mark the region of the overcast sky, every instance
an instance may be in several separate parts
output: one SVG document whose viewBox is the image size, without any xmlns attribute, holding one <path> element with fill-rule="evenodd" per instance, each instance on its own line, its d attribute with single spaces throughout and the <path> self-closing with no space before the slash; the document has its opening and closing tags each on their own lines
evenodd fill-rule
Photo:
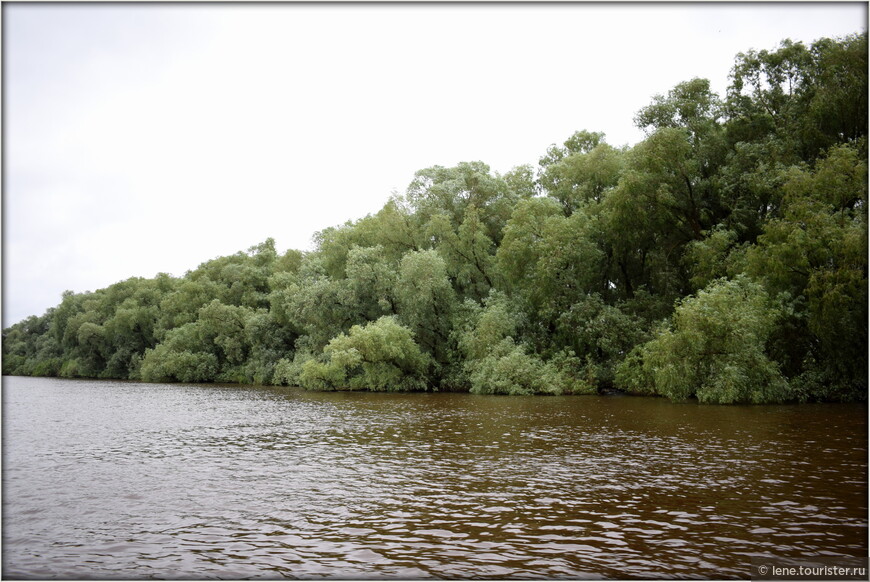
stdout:
<svg viewBox="0 0 870 582">
<path fill-rule="evenodd" d="M 58 304 L 62 290 L 92 291 L 133 276 L 151 277 L 160 272 L 181 275 L 208 259 L 241 251 L 273 236 L 279 249 L 310 249 L 313 232 L 378 211 L 393 191 L 404 191 L 417 169 L 480 159 L 500 173 L 526 163 L 535 164 L 549 144 L 562 142 L 579 128 L 605 132 L 611 145 L 634 144 L 643 136 L 631 125 L 634 114 L 657 94 L 695 76 L 711 79 L 714 90 L 723 94 L 736 53 L 752 49 L 774 49 L 784 37 L 805 42 L 867 30 L 865 4 L 457 5 L 339 5 L 103 4 L 75 5 L 3 4 L 3 327 Z"/>
</svg>

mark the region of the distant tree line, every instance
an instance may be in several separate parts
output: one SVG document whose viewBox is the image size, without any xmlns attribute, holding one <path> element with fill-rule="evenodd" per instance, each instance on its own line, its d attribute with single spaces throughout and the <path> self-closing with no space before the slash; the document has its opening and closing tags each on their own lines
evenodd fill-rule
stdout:
<svg viewBox="0 0 870 582">
<path fill-rule="evenodd" d="M 272 238 L 244 252 L 211 260 L 180 277 L 132 278 L 93 292 L 65 292 L 59 305 L 3 330 L 3 374 L 128 379 L 152 382 L 229 382 L 301 386 L 308 389 L 437 390 L 516 394 L 583 394 L 615 388 L 632 393 L 720 403 L 867 399 L 867 35 L 862 34 L 805 44 L 783 41 L 777 49 L 737 54 L 725 97 L 713 93 L 707 80 L 695 78 L 657 97 L 634 118 L 647 137 L 632 147 L 614 148 L 601 133 L 580 131 L 545 153 L 537 163 L 499 174 L 480 161 L 420 170 L 404 194 L 393 196 L 378 213 L 317 233 L 315 251 L 277 253 Z"/>
</svg>

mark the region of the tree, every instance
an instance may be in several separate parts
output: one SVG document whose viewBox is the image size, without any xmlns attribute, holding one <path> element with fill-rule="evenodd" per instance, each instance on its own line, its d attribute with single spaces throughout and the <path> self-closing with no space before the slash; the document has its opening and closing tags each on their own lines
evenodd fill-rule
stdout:
<svg viewBox="0 0 870 582">
<path fill-rule="evenodd" d="M 624 152 L 600 141 L 604 134 L 588 134 L 584 132 L 579 132 L 566 142 L 566 147 L 562 150 L 551 148 L 549 154 L 542 159 L 542 169 L 539 181 L 547 195 L 559 201 L 566 216 L 569 216 L 582 205 L 601 202 L 608 191 L 616 186 L 622 173 L 624 165 Z M 582 134 L 593 136 L 587 140 L 577 138 Z M 578 141 L 584 144 L 578 148 L 574 143 Z"/>
<path fill-rule="evenodd" d="M 749 51 L 739 54 L 731 74 L 732 81 L 728 91 L 728 115 L 732 120 L 730 129 L 733 141 L 754 142 L 766 141 L 776 145 L 775 154 L 785 159 L 788 165 L 801 161 L 810 162 L 836 143 L 855 142 L 867 136 L 867 33 L 862 33 L 839 39 L 819 39 L 809 49 L 802 43 L 785 39 L 776 50 Z"/>
<path fill-rule="evenodd" d="M 444 213 L 455 228 L 463 221 L 468 205 L 483 208 L 489 206 L 499 198 L 509 194 L 505 182 L 491 174 L 489 166 L 481 162 L 463 162 L 452 168 L 435 166 L 416 172 L 414 179 L 407 189 L 407 197 L 415 212 L 425 218 Z"/>
<path fill-rule="evenodd" d="M 362 322 L 355 306 L 353 291 L 348 284 L 346 279 L 334 279 L 328 276 L 321 256 L 317 254 L 307 257 L 297 276 L 287 279 L 287 286 L 280 289 L 273 289 L 270 298 L 272 310 L 282 321 L 296 326 L 305 338 L 305 342 L 311 350 L 318 351 L 322 350 L 331 338 L 348 329 L 353 325 Z"/>
<path fill-rule="evenodd" d="M 214 381 L 243 382 L 249 379 L 246 374 L 245 366 L 251 351 L 251 345 L 246 334 L 246 324 L 253 314 L 250 308 L 226 305 L 215 299 L 199 310 L 197 320 L 169 331 L 163 341 L 154 348 L 145 350 L 140 369 L 142 380 L 150 381 L 210 382 Z"/>
<path fill-rule="evenodd" d="M 504 238 L 496 256 L 499 270 L 509 291 L 523 298 L 530 312 L 538 316 L 542 332 L 548 334 L 552 331 L 552 323 L 556 317 L 582 296 L 601 289 L 602 282 L 603 254 L 595 241 L 596 229 L 594 216 L 579 211 L 566 218 L 556 201 L 549 198 L 538 198 L 519 202 L 505 230 Z"/>
<path fill-rule="evenodd" d="M 583 296 L 558 317 L 553 335 L 552 344 L 556 350 L 567 350 L 572 354 L 580 354 L 584 356 L 580 366 L 582 376 L 591 384 L 598 388 L 610 388 L 613 384 L 615 367 L 623 360 L 634 346 L 648 339 L 644 323 L 640 317 L 627 313 L 618 307 L 606 304 L 598 293 Z"/>
<path fill-rule="evenodd" d="M 789 376 L 802 376 L 809 392 L 837 399 L 863 397 L 866 393 L 867 329 L 867 164 L 859 152 L 863 146 L 849 144 L 833 148 L 811 168 L 798 166 L 790 168 L 785 179 L 782 217 L 768 222 L 757 244 L 747 251 L 747 271 L 764 282 L 771 295 L 785 295 L 791 302 L 791 317 L 781 330 L 777 350 Z"/>
<path fill-rule="evenodd" d="M 403 258 L 399 267 L 399 275 L 396 285 L 397 300 L 399 322 L 410 328 L 423 350 L 440 366 L 448 363 L 450 344 L 450 330 L 452 315 L 456 305 L 456 297 L 447 275 L 447 266 L 443 258 L 434 250 L 407 253 Z"/>
<path fill-rule="evenodd" d="M 377 246 L 364 248 L 353 246 L 348 253 L 346 269 L 347 283 L 351 292 L 350 297 L 359 319 L 363 321 L 373 321 L 384 315 L 391 315 L 397 313 L 397 301 L 394 288 L 397 280 L 397 267 L 396 263 L 386 258 L 383 247 Z"/>
<path fill-rule="evenodd" d="M 867 37 L 865 33 L 838 39 L 820 39 L 808 48 L 801 43 L 784 40 L 776 50 L 749 51 L 738 55 L 732 73 L 725 106 L 727 140 L 731 148 L 720 176 L 721 193 L 730 210 L 726 227 L 738 234 L 738 241 L 753 243 L 761 233 L 765 220 L 780 218 L 783 187 L 788 168 L 803 162 L 811 163 L 837 143 L 866 144 L 867 128 Z M 858 156 L 866 158 L 866 148 Z"/>
<path fill-rule="evenodd" d="M 479 213 L 476 206 L 469 206 L 466 210 L 464 219 L 458 229 L 454 229 L 446 215 L 440 214 L 433 217 L 429 224 L 429 231 L 436 242 L 436 249 L 446 262 L 449 276 L 460 298 L 470 297 L 479 301 L 483 299 L 494 285 L 495 274 L 494 257 L 496 246 L 487 234 L 484 226 L 479 218 Z"/>
<path fill-rule="evenodd" d="M 636 392 L 638 380 L 652 382 L 655 392 L 677 401 L 695 396 L 703 403 L 749 403 L 782 402 L 790 397 L 789 388 L 776 363 L 768 357 L 767 346 L 779 315 L 763 287 L 743 275 L 731 280 L 722 279 L 715 281 L 695 296 L 683 300 L 674 313 L 672 324 L 660 329 L 655 338 L 641 348 L 639 357 L 628 358 L 617 370 L 617 386 Z M 641 385 L 639 391 L 647 391 Z M 640 366 L 642 370 L 631 369 Z"/>
<path fill-rule="evenodd" d="M 40 317 L 32 316 L 3 330 L 2 346 L 3 350 L 2 366 L 4 375 L 58 376 L 63 362 L 63 351 L 51 329 L 56 308 L 52 308 Z"/>
<path fill-rule="evenodd" d="M 148 382 L 213 382 L 220 372 L 219 362 L 208 339 L 203 337 L 201 326 L 194 321 L 174 329 L 168 333 L 166 339 L 154 348 L 145 351 L 140 370 L 141 379 Z"/>
<path fill-rule="evenodd" d="M 278 253 L 272 238 L 241 252 L 207 261 L 180 277 L 131 278 L 92 292 L 64 293 L 58 307 L 3 331 L 3 373 L 144 379 L 152 381 L 221 381 L 302 384 L 310 388 L 435 389 L 514 394 L 587 392 L 616 385 L 631 391 L 716 402 L 867 399 L 867 34 L 803 44 L 786 41 L 774 49 L 738 54 L 724 101 L 705 79 L 693 78 L 652 99 L 634 118 L 646 137 L 633 147 L 613 148 L 599 132 L 579 131 L 544 153 L 537 167 L 524 164 L 500 175 L 481 161 L 423 168 L 402 195 L 395 192 L 378 212 L 319 231 L 313 250 Z"/>
<path fill-rule="evenodd" d="M 260 385 L 275 384 L 275 369 L 278 362 L 283 359 L 292 358 L 295 353 L 295 343 L 300 334 L 295 327 L 288 325 L 282 325 L 270 311 L 261 309 L 250 314 L 245 321 L 244 326 L 245 341 L 249 346 L 249 356 L 245 362 L 245 381 Z"/>
<path fill-rule="evenodd" d="M 452 168 L 435 166 L 418 171 L 407 190 L 406 200 L 422 225 L 427 225 L 436 215 L 445 215 L 453 228 L 458 229 L 465 219 L 469 207 L 476 207 L 479 221 L 484 225 L 486 236 L 496 244 L 500 243 L 502 231 L 516 202 L 534 194 L 536 189 L 529 183 L 528 169 L 516 168 L 504 176 L 492 174 L 488 165 L 482 162 L 463 162 Z"/>
<path fill-rule="evenodd" d="M 525 316 L 505 294 L 493 291 L 486 300 L 483 309 L 472 302 L 469 314 L 458 331 L 458 348 L 464 359 L 464 376 L 471 392 L 481 394 L 512 394 L 516 395 L 590 393 L 594 388 L 583 376 L 580 361 L 568 353 L 561 353 L 546 362 L 531 350 L 527 343 L 518 341 L 519 332 L 524 323 Z"/>
<path fill-rule="evenodd" d="M 395 317 L 386 316 L 363 326 L 353 326 L 347 334 L 342 333 L 331 340 L 324 350 L 323 362 L 310 359 L 303 364 L 299 380 L 303 387 L 315 389 L 366 389 L 376 391 L 398 391 L 423 390 L 427 388 L 427 372 L 431 362 L 429 357 L 422 352 L 414 340 L 412 331 L 398 322 Z"/>
</svg>

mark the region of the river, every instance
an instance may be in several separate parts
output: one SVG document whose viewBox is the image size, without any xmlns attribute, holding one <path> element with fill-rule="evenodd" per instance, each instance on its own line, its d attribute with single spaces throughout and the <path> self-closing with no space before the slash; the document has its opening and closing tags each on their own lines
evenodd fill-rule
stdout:
<svg viewBox="0 0 870 582">
<path fill-rule="evenodd" d="M 867 556 L 867 409 L 865 405 L 711 406 L 623 396 L 507 397 L 460 394 L 315 393 L 293 388 L 190 385 L 3 377 L 3 578 L 230 578 L 309 578 L 398 579 L 441 578 L 748 578 L 753 557 Z"/>
</svg>

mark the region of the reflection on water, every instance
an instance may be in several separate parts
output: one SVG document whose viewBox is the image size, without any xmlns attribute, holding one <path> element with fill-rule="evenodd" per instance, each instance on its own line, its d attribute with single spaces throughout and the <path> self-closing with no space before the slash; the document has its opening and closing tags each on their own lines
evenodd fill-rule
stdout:
<svg viewBox="0 0 870 582">
<path fill-rule="evenodd" d="M 749 578 L 752 557 L 867 556 L 867 410 L 861 405 L 720 407 L 629 397 L 503 397 L 445 394 L 308 393 L 296 389 L 115 383 L 6 377 L 3 386 L 3 575 L 21 578 L 467 578 Z"/>
</svg>

